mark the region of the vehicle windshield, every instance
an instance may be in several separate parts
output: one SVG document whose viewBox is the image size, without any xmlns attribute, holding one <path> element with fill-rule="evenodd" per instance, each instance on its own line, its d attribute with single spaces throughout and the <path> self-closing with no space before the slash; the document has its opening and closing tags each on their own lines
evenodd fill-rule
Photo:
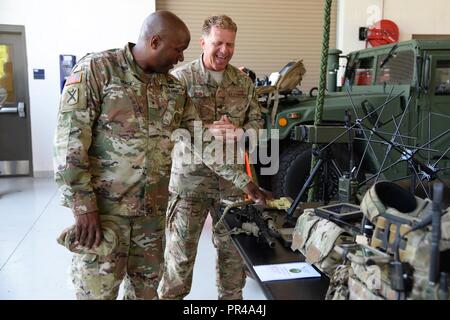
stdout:
<svg viewBox="0 0 450 320">
<path fill-rule="evenodd" d="M 382 59 L 380 64 L 380 68 L 384 67 L 391 58 L 396 57 L 395 53 L 398 47 L 396 43 L 390 50 L 388 54 Z"/>
<path fill-rule="evenodd" d="M 410 51 L 402 51 L 397 53 L 394 59 L 385 60 L 388 54 L 380 55 L 378 59 L 382 61 L 387 61 L 384 64 L 380 63 L 377 69 L 377 79 L 376 84 L 411 84 L 413 80 L 414 72 L 414 52 L 409 50 Z"/>
<path fill-rule="evenodd" d="M 351 81 L 352 84 L 358 86 L 367 86 L 372 84 L 372 82 L 374 71 L 374 57 L 369 57 L 365 58 L 361 58 L 355 62 L 353 71 L 351 75 L 352 76 Z"/>
</svg>

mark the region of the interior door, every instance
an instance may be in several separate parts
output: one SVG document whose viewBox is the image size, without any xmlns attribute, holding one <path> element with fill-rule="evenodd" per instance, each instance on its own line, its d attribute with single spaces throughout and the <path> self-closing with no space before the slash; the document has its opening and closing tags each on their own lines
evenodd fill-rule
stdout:
<svg viewBox="0 0 450 320">
<path fill-rule="evenodd" d="M 23 26 L 0 25 L 0 176 L 32 175 L 32 157 L 29 103 L 28 84 L 25 38 L 25 31 Z"/>
</svg>

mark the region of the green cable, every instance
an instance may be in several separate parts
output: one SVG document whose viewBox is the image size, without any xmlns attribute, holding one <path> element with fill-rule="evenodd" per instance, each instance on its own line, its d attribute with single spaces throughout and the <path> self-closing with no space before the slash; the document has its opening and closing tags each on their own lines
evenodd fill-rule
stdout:
<svg viewBox="0 0 450 320">
<path fill-rule="evenodd" d="M 317 99 L 316 100 L 314 123 L 314 126 L 320 125 L 322 120 L 324 100 L 326 83 L 326 74 L 328 54 L 329 47 L 330 29 L 330 23 L 332 0 L 325 0 L 325 4 L 323 20 L 323 35 L 321 55 L 320 76 Z M 317 187 L 317 177 L 314 177 L 311 187 L 308 192 L 308 202 L 314 201 L 314 197 L 316 193 Z M 312 158 L 311 163 L 310 174 L 311 174 L 318 161 L 318 157 L 312 153 Z M 319 146 L 313 143 L 312 150 L 314 150 Z"/>
</svg>

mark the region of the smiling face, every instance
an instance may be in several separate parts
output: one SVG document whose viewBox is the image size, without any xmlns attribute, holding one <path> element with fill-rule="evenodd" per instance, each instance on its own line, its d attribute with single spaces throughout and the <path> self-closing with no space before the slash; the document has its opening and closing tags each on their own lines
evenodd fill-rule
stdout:
<svg viewBox="0 0 450 320">
<path fill-rule="evenodd" d="M 208 70 L 219 71 L 224 70 L 231 59 L 233 55 L 236 35 L 236 31 L 221 28 L 213 26 L 207 36 L 203 36 L 200 40 L 200 44 L 203 51 L 203 61 L 204 65 Z"/>
<path fill-rule="evenodd" d="M 190 41 L 190 37 L 188 33 L 181 31 L 176 33 L 175 32 L 166 34 L 158 39 L 158 44 L 155 48 L 156 53 L 155 57 L 154 57 L 156 61 L 154 71 L 161 73 L 167 73 L 179 62 L 184 61 L 184 57 L 183 52 L 188 46 Z"/>
</svg>

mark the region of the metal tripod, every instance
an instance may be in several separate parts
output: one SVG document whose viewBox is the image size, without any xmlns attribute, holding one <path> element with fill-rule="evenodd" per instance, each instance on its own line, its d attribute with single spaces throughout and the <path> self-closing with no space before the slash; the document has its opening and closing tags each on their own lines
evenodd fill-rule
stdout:
<svg viewBox="0 0 450 320">
<path fill-rule="evenodd" d="M 328 178 L 328 170 L 331 166 L 340 174 L 340 170 L 335 161 L 332 157 L 330 148 L 326 148 L 320 149 L 321 148 L 313 150 L 313 153 L 317 156 L 319 160 L 313 168 L 310 175 L 304 184 L 302 188 L 296 197 L 295 200 L 289 209 L 287 213 L 287 217 L 288 219 L 292 217 L 301 200 L 302 197 L 321 168 L 323 168 L 324 175 L 323 180 L 322 199 L 324 204 L 328 203 L 330 199 L 327 191 L 328 189 L 328 184 L 331 183 Z"/>
</svg>

